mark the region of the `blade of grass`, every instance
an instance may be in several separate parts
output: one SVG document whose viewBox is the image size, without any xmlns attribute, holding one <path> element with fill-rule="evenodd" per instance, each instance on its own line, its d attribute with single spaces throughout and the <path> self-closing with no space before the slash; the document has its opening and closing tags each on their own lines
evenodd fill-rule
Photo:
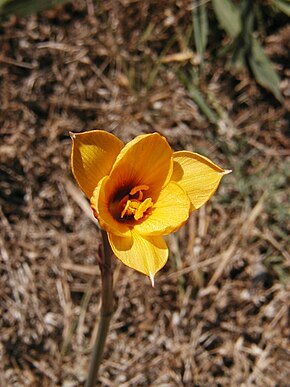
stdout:
<svg viewBox="0 0 290 387">
<path fill-rule="evenodd" d="M 162 59 L 167 53 L 174 43 L 176 39 L 175 35 L 174 37 L 173 35 L 171 39 L 169 39 L 169 40 L 163 49 L 160 55 L 156 61 L 155 61 L 151 71 L 150 71 L 146 85 L 147 92 L 149 90 L 150 90 L 153 85 L 158 74 L 161 66 L 162 66 Z"/>
<path fill-rule="evenodd" d="M 197 0 L 192 0 L 193 6 L 192 14 L 193 18 L 193 24 L 194 36 L 195 46 L 200 59 L 200 66 L 202 70 L 204 59 L 204 54 L 207 44 L 208 30 L 208 26 L 207 9 L 205 4 L 197 4 Z"/>
<path fill-rule="evenodd" d="M 188 91 L 191 97 L 198 106 L 202 113 L 207 117 L 209 121 L 215 124 L 218 124 L 219 119 L 215 112 L 208 106 L 205 100 L 200 92 L 197 87 L 193 84 L 192 80 L 188 78 L 185 74 L 180 71 L 177 75 L 179 79 L 184 86 Z"/>
<path fill-rule="evenodd" d="M 92 294 L 92 288 L 93 282 L 95 279 L 95 277 L 92 277 L 89 282 L 86 291 L 83 295 L 81 302 L 80 309 L 80 313 L 74 317 L 74 318 L 71 324 L 68 332 L 62 344 L 61 351 L 61 355 L 64 356 L 67 354 L 70 348 L 72 338 L 78 326 L 80 316 L 86 309 Z"/>
<path fill-rule="evenodd" d="M 286 14 L 286 15 L 290 17 L 290 5 L 289 0 L 272 0 L 272 5 L 277 8 L 282 12 Z"/>
<path fill-rule="evenodd" d="M 11 0 L 0 0 L 0 12 L 1 10 L 1 9 L 4 5 L 10 1 Z"/>
</svg>

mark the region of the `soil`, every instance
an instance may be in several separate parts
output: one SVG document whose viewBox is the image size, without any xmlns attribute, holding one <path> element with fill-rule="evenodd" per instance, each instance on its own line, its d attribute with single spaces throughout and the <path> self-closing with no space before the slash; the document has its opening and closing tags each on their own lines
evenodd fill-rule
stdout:
<svg viewBox="0 0 290 387">
<path fill-rule="evenodd" d="M 89 205 L 73 178 L 70 166 L 71 142 L 68 131 L 79 132 L 94 129 L 108 130 L 126 142 L 140 134 L 157 131 L 166 137 L 174 150 L 186 149 L 199 152 L 233 173 L 224 178 L 218 191 L 208 204 L 192 214 L 187 224 L 178 232 L 169 236 L 170 260 L 156 277 L 153 289 L 148 278 L 114 261 L 115 310 L 97 385 L 110 387 L 155 386 L 287 386 L 290 377 L 289 360 L 289 276 L 290 258 L 287 242 L 289 230 L 289 136 L 288 127 L 290 100 L 289 36 L 290 28 L 287 18 L 278 13 L 267 21 L 265 34 L 259 37 L 281 80 L 282 104 L 258 85 L 247 68 L 239 71 L 226 66 L 225 58 L 218 55 L 219 48 L 227 45 L 228 40 L 213 19 L 203 71 L 199 72 L 199 59 L 195 52 L 192 34 L 192 4 L 189 0 L 149 1 L 143 2 L 132 0 L 96 2 L 82 0 L 52 8 L 37 15 L 21 19 L 11 17 L 2 22 L 0 28 L 0 277 L 0 386 L 82 386 L 86 378 L 89 359 L 96 332 L 100 307 L 100 272 L 97 264 L 101 238 Z M 209 122 L 179 78 L 178 73 L 193 71 L 196 84 L 206 103 L 219 118 L 217 123 Z"/>
</svg>

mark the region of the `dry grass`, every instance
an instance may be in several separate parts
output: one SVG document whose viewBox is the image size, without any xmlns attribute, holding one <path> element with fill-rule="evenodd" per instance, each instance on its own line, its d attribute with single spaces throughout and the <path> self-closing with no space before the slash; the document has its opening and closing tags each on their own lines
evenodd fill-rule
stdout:
<svg viewBox="0 0 290 387">
<path fill-rule="evenodd" d="M 199 88 L 219 118 L 219 125 L 209 124 L 178 79 L 177 72 L 186 71 L 199 61 L 192 49 L 191 1 L 181 0 L 136 2 L 132 0 L 98 2 L 96 6 L 88 0 L 50 10 L 38 16 L 4 22 L 0 31 L 0 80 L 1 84 L 0 119 L 0 273 L 1 277 L 0 302 L 0 382 L 8 386 L 81 386 L 84 381 L 98 317 L 100 288 L 99 272 L 96 262 L 100 238 L 86 201 L 74 183 L 69 166 L 70 144 L 68 130 L 81 131 L 94 128 L 105 129 L 127 141 L 137 134 L 158 131 L 167 137 L 173 148 L 199 151 L 234 172 L 224 179 L 218 192 L 208 205 L 192 215 L 187 225 L 178 233 L 168 238 L 171 254 L 169 262 L 156 279 L 156 288 L 151 287 L 148 279 L 116 262 L 115 277 L 116 312 L 113 319 L 100 378 L 101 386 L 285 386 L 289 380 L 289 251 L 286 244 L 289 230 L 289 137 L 286 132 L 289 115 L 289 68 L 287 64 L 289 26 L 274 21 L 266 43 L 267 52 L 272 57 L 283 80 L 281 86 L 286 102 L 282 107 L 270 96 L 256 86 L 246 73 L 233 76 L 214 55 L 220 36 L 217 30 L 206 54 L 206 67 L 199 81 Z"/>
</svg>

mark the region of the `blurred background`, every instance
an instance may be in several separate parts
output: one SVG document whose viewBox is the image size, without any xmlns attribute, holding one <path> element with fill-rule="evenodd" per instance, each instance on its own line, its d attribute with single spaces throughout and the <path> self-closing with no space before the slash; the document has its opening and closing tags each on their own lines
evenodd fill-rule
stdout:
<svg viewBox="0 0 290 387">
<path fill-rule="evenodd" d="M 100 274 L 97 264 L 100 236 L 87 201 L 75 183 L 70 170 L 71 143 L 68 132 L 102 129 L 113 133 L 126 142 L 139 134 L 157 131 L 166 137 L 174 150 L 184 149 L 199 152 L 233 173 L 224 178 L 217 192 L 209 203 L 191 216 L 186 226 L 168 238 L 170 258 L 166 266 L 156 277 L 154 289 L 148 279 L 116 261 L 114 273 L 116 311 L 113 317 L 98 386 L 287 386 L 290 377 L 289 360 L 289 274 L 290 258 L 287 240 L 289 229 L 289 147 L 290 69 L 289 65 L 290 7 L 288 0 L 203 0 L 113 0 L 104 1 L 82 0 L 72 2 L 23 0 L 0 0 L 0 359 L 0 386 L 82 386 L 85 380 L 91 348 L 96 334 L 100 304 Z"/>
</svg>

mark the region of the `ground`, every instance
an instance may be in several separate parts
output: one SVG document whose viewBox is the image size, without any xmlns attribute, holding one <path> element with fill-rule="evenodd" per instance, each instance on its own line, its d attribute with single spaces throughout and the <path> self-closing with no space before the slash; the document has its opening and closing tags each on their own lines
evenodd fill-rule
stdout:
<svg viewBox="0 0 290 387">
<path fill-rule="evenodd" d="M 101 239 L 88 203 L 73 179 L 70 167 L 71 140 L 68 132 L 102 129 L 112 132 L 126 142 L 139 134 L 157 131 L 166 137 L 174 150 L 186 149 L 200 152 L 233 173 L 224 178 L 218 191 L 208 204 L 192 214 L 187 224 L 178 232 L 169 236 L 170 258 L 164 269 L 156 276 L 154 289 L 146 277 L 114 261 L 115 310 L 99 378 L 99 386 L 285 386 L 290 378 L 289 361 L 289 272 L 290 258 L 286 243 L 289 230 L 289 128 L 289 24 L 281 14 L 272 17 L 261 40 L 281 79 L 282 103 L 258 86 L 248 70 L 236 71 L 226 66 L 224 57 L 218 55 L 218 49 L 228 42 L 214 19 L 202 74 L 198 70 L 199 66 L 192 39 L 192 3 L 188 0 L 180 0 L 136 2 L 132 0 L 97 2 L 87 0 L 61 6 L 21 19 L 11 17 L 3 21 L 0 28 L 0 139 L 0 314 L 0 381 L 7 386 L 82 386 L 85 379 L 100 308 L 100 276 L 97 260 Z M 194 68 L 199 91 L 219 119 L 210 123 L 179 76 Z M 180 58 L 172 55 L 186 52 Z"/>
</svg>

